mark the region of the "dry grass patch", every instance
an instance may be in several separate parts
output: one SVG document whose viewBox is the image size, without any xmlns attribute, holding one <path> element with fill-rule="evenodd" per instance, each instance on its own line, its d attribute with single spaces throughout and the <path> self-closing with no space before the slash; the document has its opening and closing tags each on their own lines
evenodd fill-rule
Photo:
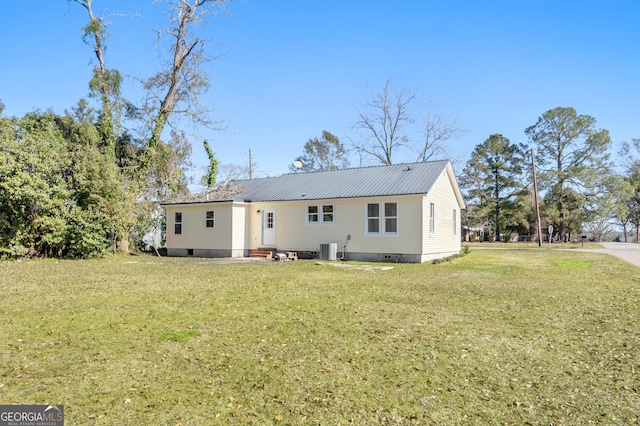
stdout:
<svg viewBox="0 0 640 426">
<path fill-rule="evenodd" d="M 465 257 L 437 265 L 395 265 L 392 270 L 328 267 L 309 261 L 220 265 L 206 260 L 142 257 L 79 261 L 0 262 L 0 321 L 0 404 L 35 403 L 63 403 L 69 424 L 346 424 L 528 424 L 635 424 L 640 410 L 638 375 L 640 368 L 640 282 L 638 270 L 618 260 L 591 253 L 532 250 L 474 250 Z"/>
</svg>

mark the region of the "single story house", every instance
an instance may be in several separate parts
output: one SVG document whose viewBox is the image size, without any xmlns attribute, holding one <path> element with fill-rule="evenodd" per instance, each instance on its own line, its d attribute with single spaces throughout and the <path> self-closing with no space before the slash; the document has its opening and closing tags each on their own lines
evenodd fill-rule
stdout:
<svg viewBox="0 0 640 426">
<path fill-rule="evenodd" d="M 162 204 L 166 211 L 166 247 L 168 256 L 227 257 L 247 257 L 252 250 L 267 248 L 275 252 L 297 252 L 300 258 L 312 258 L 317 256 L 322 245 L 333 247 L 341 259 L 417 263 L 453 255 L 461 251 L 461 212 L 466 206 L 449 161 L 432 162 L 366 167 L 316 172 L 287 174 L 275 177 L 227 182 L 181 202 Z"/>
</svg>

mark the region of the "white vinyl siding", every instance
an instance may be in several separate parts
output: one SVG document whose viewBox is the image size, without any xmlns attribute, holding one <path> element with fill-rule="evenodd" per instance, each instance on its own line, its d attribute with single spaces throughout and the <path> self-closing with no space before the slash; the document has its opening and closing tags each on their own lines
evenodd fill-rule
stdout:
<svg viewBox="0 0 640 426">
<path fill-rule="evenodd" d="M 212 205 L 193 205 L 167 206 L 167 229 L 172 229 L 180 232 L 167 233 L 167 248 L 200 250 L 207 249 L 231 249 L 232 245 L 231 240 L 233 227 L 232 208 L 231 203 L 227 204 L 220 203 L 215 205 L 215 212 L 214 216 L 215 224 L 213 228 L 206 228 L 207 211 L 213 211 Z"/>
<path fill-rule="evenodd" d="M 307 251 L 318 251 L 320 244 L 337 243 L 339 253 L 343 250 L 346 242 L 348 252 L 369 253 L 406 253 L 419 254 L 421 250 L 421 210 L 422 196 L 395 196 L 391 198 L 380 197 L 333 200 L 319 200 L 311 205 L 333 205 L 334 223 L 326 226 L 321 223 L 311 227 L 306 218 L 309 201 L 254 203 L 246 214 L 252 220 L 249 234 L 250 248 L 260 248 L 260 220 L 255 211 L 259 209 L 277 208 L 277 246 L 278 250 Z M 397 202 L 397 235 L 384 236 L 380 233 L 374 238 L 367 236 L 366 208 L 369 203 L 384 207 L 385 202 Z M 217 228 L 221 226 L 220 218 L 216 216 Z M 384 227 L 384 222 L 379 222 L 380 232 Z M 384 211 L 379 212 L 384 218 Z"/>
<path fill-rule="evenodd" d="M 429 192 L 423 199 L 423 210 L 424 232 L 422 239 L 422 245 L 423 261 L 446 256 L 459 252 L 461 248 L 460 234 L 461 206 L 451 183 L 451 174 L 445 171 L 438 178 Z"/>
<path fill-rule="evenodd" d="M 247 240 L 248 230 L 246 222 L 246 218 L 248 207 L 244 205 L 234 205 L 231 210 L 231 218 L 232 224 L 231 242 L 234 255 L 240 257 L 245 255 L 244 249 L 248 247 L 249 243 Z M 219 222 L 217 228 L 222 227 L 222 222 Z"/>
</svg>

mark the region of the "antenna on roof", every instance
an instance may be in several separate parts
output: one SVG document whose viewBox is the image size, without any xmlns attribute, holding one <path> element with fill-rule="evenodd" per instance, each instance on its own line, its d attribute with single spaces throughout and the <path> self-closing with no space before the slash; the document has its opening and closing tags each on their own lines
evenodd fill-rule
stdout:
<svg viewBox="0 0 640 426">
<path fill-rule="evenodd" d="M 297 169 L 302 169 L 302 168 L 304 165 L 303 161 L 297 160 L 293 162 L 293 166 Z"/>
</svg>

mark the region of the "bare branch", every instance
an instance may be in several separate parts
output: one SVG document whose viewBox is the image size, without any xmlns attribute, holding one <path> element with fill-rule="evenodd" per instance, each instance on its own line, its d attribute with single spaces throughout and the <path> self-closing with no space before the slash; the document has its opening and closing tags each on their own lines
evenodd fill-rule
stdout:
<svg viewBox="0 0 640 426">
<path fill-rule="evenodd" d="M 418 146 L 419 149 L 416 162 L 424 162 L 428 161 L 439 154 L 446 154 L 446 149 L 443 143 L 449 140 L 454 139 L 462 135 L 465 131 L 458 125 L 457 118 L 446 115 L 439 114 L 432 111 L 431 107 L 428 107 L 425 122 L 422 129 L 423 141 L 422 146 Z"/>
<path fill-rule="evenodd" d="M 236 185 L 230 178 L 224 182 L 214 186 L 214 187 L 206 190 L 199 194 L 193 196 L 187 201 L 194 202 L 219 201 L 224 201 L 229 199 L 235 195 L 241 194 L 245 190 L 245 185 Z"/>
<path fill-rule="evenodd" d="M 355 149 L 372 156 L 383 164 L 392 164 L 392 154 L 401 147 L 406 145 L 408 138 L 404 133 L 405 126 L 414 122 L 409 110 L 411 102 L 416 98 L 415 93 L 402 90 L 398 91 L 392 91 L 391 80 L 387 79 L 380 92 L 373 94 L 372 99 L 367 102 L 363 109 L 357 109 L 359 119 L 353 127 L 363 130 L 368 136 L 364 143 L 354 144 Z"/>
<path fill-rule="evenodd" d="M 172 115 L 186 114 L 200 124 L 211 125 L 205 108 L 198 103 L 199 94 L 208 88 L 208 80 L 206 74 L 202 69 L 202 64 L 208 61 L 204 54 L 204 39 L 198 35 L 197 28 L 201 25 L 208 23 L 207 18 L 222 11 L 227 11 L 225 4 L 231 0 L 164 0 L 171 6 L 168 12 L 171 22 L 171 26 L 159 31 L 158 35 L 159 41 L 163 33 L 170 35 L 173 40 L 169 47 L 171 54 L 171 61 L 166 65 L 165 69 L 149 79 L 145 84 L 151 95 L 145 101 L 145 108 L 152 116 L 153 128 L 148 147 L 152 148 L 158 144 L 163 130 L 166 125 L 170 125 L 169 120 Z"/>
</svg>

